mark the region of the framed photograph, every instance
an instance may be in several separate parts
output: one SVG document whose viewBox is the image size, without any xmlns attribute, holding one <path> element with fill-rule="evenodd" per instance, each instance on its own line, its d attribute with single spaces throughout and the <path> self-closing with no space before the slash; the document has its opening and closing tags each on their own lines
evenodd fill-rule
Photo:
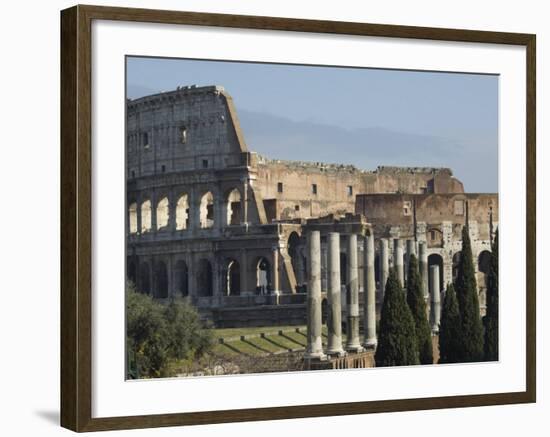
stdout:
<svg viewBox="0 0 550 437">
<path fill-rule="evenodd" d="M 535 35 L 483 31 L 88 6 L 76 6 L 61 12 L 61 425 L 77 432 L 536 402 L 535 277 Z"/>
</svg>

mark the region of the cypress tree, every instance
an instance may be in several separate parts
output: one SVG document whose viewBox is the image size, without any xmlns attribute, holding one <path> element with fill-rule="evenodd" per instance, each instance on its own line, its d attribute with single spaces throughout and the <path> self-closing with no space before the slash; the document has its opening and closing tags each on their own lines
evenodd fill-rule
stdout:
<svg viewBox="0 0 550 437">
<path fill-rule="evenodd" d="M 462 230 L 462 249 L 455 285 L 461 318 L 461 362 L 470 362 L 481 361 L 483 358 L 483 328 L 480 316 L 480 311 L 475 274 L 468 228 L 468 226 L 464 226 Z"/>
<path fill-rule="evenodd" d="M 433 364 L 433 350 L 431 330 L 427 317 L 426 305 L 423 294 L 421 280 L 419 272 L 417 258 L 413 255 L 410 256 L 407 278 L 407 302 L 412 314 L 415 324 L 416 335 L 418 343 L 419 355 L 420 364 Z"/>
<path fill-rule="evenodd" d="M 499 302 L 498 289 L 499 285 L 498 278 L 498 231 L 497 229 L 492 247 L 489 269 L 486 279 L 487 298 L 486 315 L 484 320 L 485 324 L 484 356 L 486 361 L 498 361 L 499 350 L 498 349 L 498 336 L 499 326 L 498 322 L 499 314 Z"/>
<path fill-rule="evenodd" d="M 414 365 L 419 364 L 419 355 L 413 316 L 407 304 L 404 290 L 401 287 L 394 268 L 390 269 L 388 280 L 386 283 L 384 300 L 381 312 L 381 317 L 379 327 L 378 344 L 375 356 L 376 367 L 388 366 Z"/>
<path fill-rule="evenodd" d="M 458 301 L 453 285 L 449 284 L 446 291 L 442 309 L 440 326 L 439 331 L 439 352 L 440 354 L 439 363 L 456 363 L 461 362 L 461 320 Z"/>
</svg>

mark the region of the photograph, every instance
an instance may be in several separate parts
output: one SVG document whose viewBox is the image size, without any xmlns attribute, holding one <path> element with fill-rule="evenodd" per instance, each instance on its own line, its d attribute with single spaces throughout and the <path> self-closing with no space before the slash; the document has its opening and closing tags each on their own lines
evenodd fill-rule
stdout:
<svg viewBox="0 0 550 437">
<path fill-rule="evenodd" d="M 333 371 L 399 366 L 434 366 L 499 361 L 499 74 L 491 74 L 354 67 L 343 65 L 314 65 L 127 55 L 125 59 L 125 166 L 125 263 L 126 379 L 213 377 L 274 372 Z"/>
</svg>

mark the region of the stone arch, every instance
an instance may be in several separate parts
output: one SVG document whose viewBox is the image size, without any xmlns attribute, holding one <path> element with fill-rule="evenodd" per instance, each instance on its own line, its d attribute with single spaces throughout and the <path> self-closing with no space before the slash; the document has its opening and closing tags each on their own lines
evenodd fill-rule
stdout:
<svg viewBox="0 0 550 437">
<path fill-rule="evenodd" d="M 189 274 L 187 265 L 184 260 L 178 260 L 175 265 L 175 289 L 177 293 L 184 297 L 189 295 Z"/>
<path fill-rule="evenodd" d="M 239 225 L 242 221 L 242 212 L 241 195 L 240 191 L 236 187 L 227 193 L 226 200 L 226 213 L 227 211 L 226 220 L 226 226 Z"/>
<path fill-rule="evenodd" d="M 140 277 L 139 291 L 146 294 L 151 294 L 151 273 L 149 263 L 145 262 L 142 262 L 139 268 L 139 279 Z"/>
<path fill-rule="evenodd" d="M 210 261 L 206 259 L 201 259 L 198 264 L 197 277 L 197 295 L 205 297 L 213 295 L 213 272 L 212 265 Z"/>
<path fill-rule="evenodd" d="M 200 228 L 203 229 L 212 228 L 214 225 L 214 197 L 211 191 L 207 191 L 201 198 L 200 205 Z"/>
<path fill-rule="evenodd" d="M 239 262 L 233 259 L 229 259 L 226 263 L 226 266 L 224 270 L 224 294 L 228 296 L 235 296 L 240 295 L 241 289 L 240 266 Z"/>
<path fill-rule="evenodd" d="M 189 228 L 189 204 L 188 195 L 184 193 L 178 198 L 176 205 L 176 230 L 185 230 Z"/>
<path fill-rule="evenodd" d="M 264 257 L 260 257 L 257 261 L 255 266 L 256 272 L 256 289 L 259 294 L 268 294 L 270 287 L 271 269 L 271 265 L 268 260 L 268 259 Z"/>
<path fill-rule="evenodd" d="M 169 202 L 168 197 L 164 196 L 157 204 L 156 211 L 156 224 L 157 230 L 167 230 L 169 223 L 169 218 L 170 214 L 169 209 Z"/>
<path fill-rule="evenodd" d="M 478 271 L 482 273 L 486 274 L 490 271 L 489 270 L 491 259 L 491 252 L 487 250 L 484 250 L 479 253 L 478 258 Z"/>
<path fill-rule="evenodd" d="M 438 265 L 439 267 L 439 281 L 440 291 L 444 291 L 444 272 L 443 267 L 444 269 L 443 257 L 439 254 L 432 254 L 428 256 L 428 272 L 432 265 Z M 427 280 L 430 280 L 429 276 Z"/>
<path fill-rule="evenodd" d="M 155 297 L 160 298 L 168 298 L 168 273 L 166 263 L 163 261 L 158 261 L 155 265 Z"/>
<path fill-rule="evenodd" d="M 147 232 L 151 231 L 152 226 L 151 213 L 152 215 L 151 206 L 151 201 L 148 199 L 141 203 L 140 211 L 141 219 L 141 232 Z"/>
<path fill-rule="evenodd" d="M 132 202 L 129 206 L 128 215 L 129 213 L 129 232 L 130 234 L 134 234 L 138 232 L 137 211 L 137 204 L 136 202 Z"/>
</svg>

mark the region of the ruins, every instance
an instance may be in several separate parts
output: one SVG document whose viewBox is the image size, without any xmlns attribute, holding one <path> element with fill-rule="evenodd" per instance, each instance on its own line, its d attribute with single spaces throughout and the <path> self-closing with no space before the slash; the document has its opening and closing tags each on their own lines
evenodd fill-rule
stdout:
<svg viewBox="0 0 550 437">
<path fill-rule="evenodd" d="M 442 292 L 452 280 L 460 254 L 462 227 L 468 222 L 480 296 L 480 312 L 484 312 L 484 276 L 487 272 L 491 238 L 498 225 L 498 194 L 465 193 L 463 184 L 446 168 L 380 167 L 370 172 L 347 165 L 269 159 L 248 149 L 231 96 L 220 86 L 183 86 L 174 90 L 127 101 L 127 248 L 127 276 L 140 291 L 161 299 L 180 296 L 189 298 L 203 316 L 220 327 L 306 324 L 311 323 L 306 354 L 311 357 L 321 357 L 326 353 L 340 357 L 347 351 L 359 351 L 376 345 L 376 319 L 383 297 L 383 286 L 390 267 L 395 267 L 402 282 L 406 280 L 407 263 L 411 254 L 418 255 L 426 298 L 429 303 L 433 328 L 437 329 Z M 328 352 L 322 348 L 320 326 L 326 322 L 329 328 Z M 340 322 L 345 323 L 348 334 L 344 345 Z"/>
</svg>

